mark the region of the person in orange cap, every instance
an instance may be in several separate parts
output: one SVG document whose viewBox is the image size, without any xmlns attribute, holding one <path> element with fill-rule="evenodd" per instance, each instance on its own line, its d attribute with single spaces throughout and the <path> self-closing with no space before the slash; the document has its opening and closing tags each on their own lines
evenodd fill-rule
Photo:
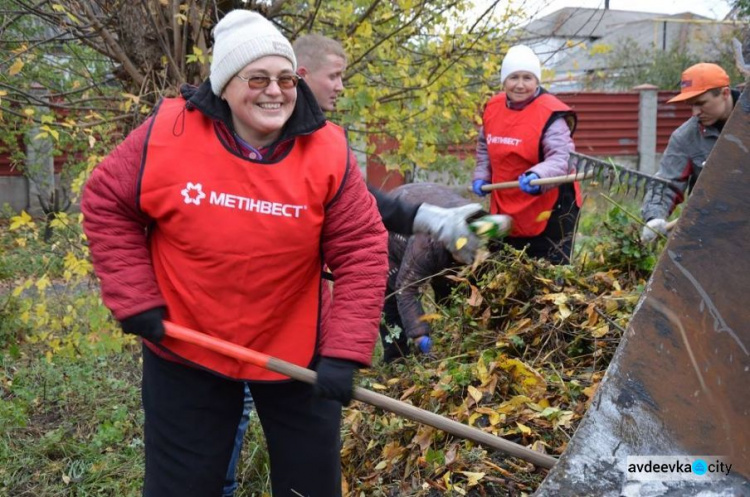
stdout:
<svg viewBox="0 0 750 497">
<path fill-rule="evenodd" d="M 641 210 L 642 217 L 646 223 L 641 234 L 641 239 L 644 243 L 653 241 L 659 234 L 666 234 L 667 218 L 684 199 L 685 192 L 694 185 L 729 116 L 739 96 L 739 92 L 730 88 L 730 78 L 720 66 L 710 63 L 699 63 L 688 68 L 681 75 L 680 94 L 669 100 L 668 103 L 683 102 L 691 106 L 693 116 L 673 132 L 661 160 L 657 176 L 670 180 L 677 186 L 673 189 L 668 189 L 652 184 L 648 187 Z"/>
</svg>

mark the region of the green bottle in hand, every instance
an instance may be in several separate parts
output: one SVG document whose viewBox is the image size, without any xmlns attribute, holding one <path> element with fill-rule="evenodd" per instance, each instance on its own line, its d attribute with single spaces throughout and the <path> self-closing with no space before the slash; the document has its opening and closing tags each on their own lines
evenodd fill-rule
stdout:
<svg viewBox="0 0 750 497">
<path fill-rule="evenodd" d="M 497 239 L 502 238 L 508 235 L 511 229 L 512 224 L 512 220 L 510 216 L 500 214 L 486 215 L 469 223 L 469 229 L 479 237 L 490 239 L 488 238 Z"/>
</svg>

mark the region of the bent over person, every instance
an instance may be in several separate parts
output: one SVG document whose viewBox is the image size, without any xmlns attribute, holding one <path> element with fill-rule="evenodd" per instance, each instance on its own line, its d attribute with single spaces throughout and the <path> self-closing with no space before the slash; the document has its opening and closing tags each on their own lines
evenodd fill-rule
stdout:
<svg viewBox="0 0 750 497">
<path fill-rule="evenodd" d="M 450 295 L 454 283 L 447 276 L 464 264 L 439 241 L 430 235 L 419 233 L 408 238 L 396 232 L 389 232 L 389 267 L 387 288 L 380 331 L 385 363 L 410 354 L 412 348 L 428 354 L 432 346 L 431 327 L 423 318 L 424 312 L 421 301 L 422 289 L 428 285 L 432 288 L 436 303 L 444 302 Z M 468 200 L 462 197 L 449 187 L 432 183 L 411 183 L 394 189 L 391 196 L 398 201 L 418 204 L 426 202 L 444 208 L 457 208 L 471 204 Z M 487 213 L 481 210 L 473 214 L 478 217 Z"/>
<path fill-rule="evenodd" d="M 126 138 L 93 172 L 83 195 L 84 224 L 104 300 L 126 332 L 143 336 L 143 403 L 145 414 L 145 497 L 220 496 L 243 408 L 244 384 L 248 383 L 268 445 L 273 496 L 340 497 L 340 409 L 351 400 L 354 370 L 369 365 L 375 344 L 387 269 L 387 236 L 341 128 L 326 121 L 307 86 L 295 75 L 296 61 L 291 45 L 272 24 L 257 13 L 235 9 L 217 23 L 210 78 L 197 88 L 183 86 L 180 97 L 163 100 L 149 119 Z M 316 371 L 319 376 L 315 387 L 165 336 L 162 318 Z M 337 275 L 333 298 L 322 280 L 323 260 Z"/>
</svg>

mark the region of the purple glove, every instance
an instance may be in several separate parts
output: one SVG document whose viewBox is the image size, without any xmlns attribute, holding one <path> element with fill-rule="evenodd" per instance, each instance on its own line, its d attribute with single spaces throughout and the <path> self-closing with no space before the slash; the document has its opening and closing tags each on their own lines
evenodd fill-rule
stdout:
<svg viewBox="0 0 750 497">
<path fill-rule="evenodd" d="M 541 192 L 541 186 L 537 185 L 531 185 L 530 182 L 539 178 L 538 174 L 532 172 L 528 172 L 523 174 L 518 177 L 519 185 L 520 189 L 527 194 L 536 195 Z"/>
<path fill-rule="evenodd" d="M 477 179 L 473 181 L 472 186 L 472 192 L 479 196 L 484 196 L 488 194 L 489 192 L 484 191 L 480 188 L 485 185 L 490 184 L 488 181 L 481 179 Z"/>
</svg>

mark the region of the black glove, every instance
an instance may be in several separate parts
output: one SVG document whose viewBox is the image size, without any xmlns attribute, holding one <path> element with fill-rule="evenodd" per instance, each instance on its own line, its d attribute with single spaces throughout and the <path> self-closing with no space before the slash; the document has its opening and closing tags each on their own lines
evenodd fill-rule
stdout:
<svg viewBox="0 0 750 497">
<path fill-rule="evenodd" d="M 325 357 L 322 357 L 317 366 L 317 381 L 314 387 L 316 395 L 341 402 L 343 406 L 349 405 L 353 394 L 353 385 L 354 373 L 360 366 L 356 363 L 348 360 Z"/>
<path fill-rule="evenodd" d="M 125 333 L 138 335 L 147 340 L 154 343 L 159 343 L 163 338 L 165 334 L 164 326 L 162 321 L 166 310 L 162 307 L 156 307 L 124 319 L 120 323 L 122 328 Z"/>
</svg>

